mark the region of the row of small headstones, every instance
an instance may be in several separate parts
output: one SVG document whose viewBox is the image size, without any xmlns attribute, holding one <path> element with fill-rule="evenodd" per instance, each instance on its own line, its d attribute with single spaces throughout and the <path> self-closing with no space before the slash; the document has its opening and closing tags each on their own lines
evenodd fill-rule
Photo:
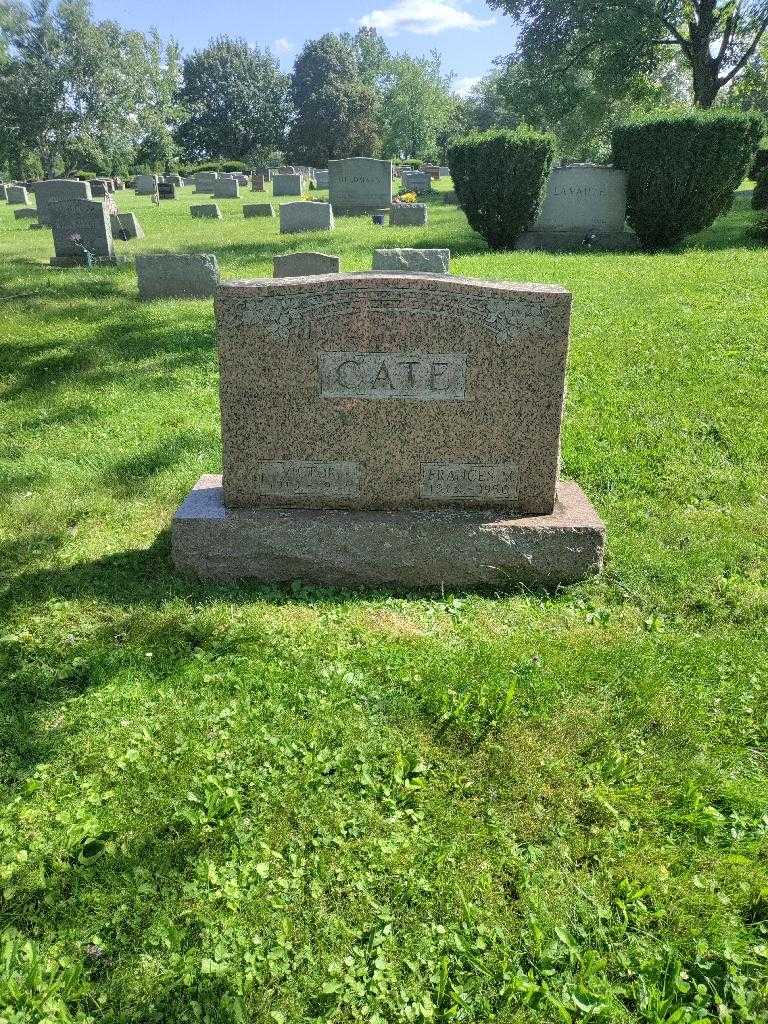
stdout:
<svg viewBox="0 0 768 1024">
<path fill-rule="evenodd" d="M 214 254 L 193 254 L 161 253 L 136 255 L 136 263 L 139 297 L 146 300 L 162 298 L 208 298 L 213 295 L 220 280 L 218 261 Z M 374 249 L 372 265 L 372 272 L 407 274 L 435 274 L 444 275 L 450 273 L 450 251 L 446 249 L 412 249 Z M 297 277 L 341 273 L 340 257 L 316 252 L 297 252 L 273 257 L 273 274 L 275 278 Z"/>
</svg>

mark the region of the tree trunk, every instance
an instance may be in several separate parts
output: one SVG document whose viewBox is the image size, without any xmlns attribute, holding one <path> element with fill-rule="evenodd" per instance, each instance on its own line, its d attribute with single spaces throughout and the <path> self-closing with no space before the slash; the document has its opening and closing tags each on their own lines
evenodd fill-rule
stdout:
<svg viewBox="0 0 768 1024">
<path fill-rule="evenodd" d="M 715 0 L 701 0 L 698 13 L 698 20 L 691 19 L 688 24 L 689 32 L 688 55 L 692 68 L 694 104 L 706 110 L 712 106 L 720 89 L 719 74 L 719 64 L 716 58 L 712 56 L 711 49 L 712 38 L 716 27 L 715 12 Z"/>
</svg>

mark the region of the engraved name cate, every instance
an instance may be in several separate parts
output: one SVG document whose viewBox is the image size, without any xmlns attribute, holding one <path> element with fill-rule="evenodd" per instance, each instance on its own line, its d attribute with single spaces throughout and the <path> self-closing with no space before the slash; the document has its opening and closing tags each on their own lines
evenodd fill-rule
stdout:
<svg viewBox="0 0 768 1024">
<path fill-rule="evenodd" d="M 322 397 L 355 397 L 376 399 L 459 400 L 465 398 L 467 354 L 452 352 L 435 353 L 413 352 L 389 353 L 333 352 L 319 354 L 320 393 Z"/>
</svg>

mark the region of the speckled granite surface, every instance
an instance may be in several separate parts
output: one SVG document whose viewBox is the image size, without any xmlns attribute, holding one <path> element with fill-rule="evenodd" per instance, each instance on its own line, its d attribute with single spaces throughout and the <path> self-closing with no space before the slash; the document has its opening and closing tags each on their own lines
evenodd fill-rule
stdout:
<svg viewBox="0 0 768 1024">
<path fill-rule="evenodd" d="M 559 444 L 570 315 L 570 294 L 558 286 L 479 281 L 435 275 L 411 276 L 375 273 L 224 282 L 217 290 L 215 302 L 220 368 L 225 503 L 232 507 L 267 506 L 364 509 L 400 509 L 460 507 L 517 509 L 521 513 L 545 515 L 553 511 L 559 466 Z"/>
<path fill-rule="evenodd" d="M 550 586 L 572 583 L 601 571 L 606 531 L 578 485 L 561 481 L 555 511 L 549 516 L 514 517 L 507 514 L 460 509 L 382 512 L 297 509 L 228 509 L 222 502 L 221 476 L 204 475 L 174 516 L 172 532 L 172 558 L 178 570 L 212 580 L 254 579 L 265 582 L 304 581 L 328 585 L 367 586 L 502 588 L 519 584 Z"/>
</svg>

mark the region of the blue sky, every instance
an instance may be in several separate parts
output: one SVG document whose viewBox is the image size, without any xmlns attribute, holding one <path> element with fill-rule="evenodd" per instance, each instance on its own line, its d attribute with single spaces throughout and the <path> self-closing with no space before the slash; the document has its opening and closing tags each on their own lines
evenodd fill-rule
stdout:
<svg viewBox="0 0 768 1024">
<path fill-rule="evenodd" d="M 491 69 L 493 58 L 513 50 L 515 34 L 511 20 L 506 16 L 490 9 L 483 0 L 340 0 L 328 5 L 319 0 L 293 0 L 257 5 L 235 0 L 186 0 L 162 4 L 154 0 L 91 0 L 96 19 L 114 19 L 127 28 L 147 29 L 154 26 L 165 37 L 174 36 L 186 51 L 202 46 L 213 36 L 220 34 L 239 35 L 253 43 L 269 46 L 288 71 L 306 38 L 315 38 L 328 31 L 352 31 L 360 25 L 373 25 L 386 39 L 390 49 L 418 56 L 437 48 L 443 55 L 445 69 L 456 73 L 455 89 L 463 94 L 473 82 Z"/>
</svg>

